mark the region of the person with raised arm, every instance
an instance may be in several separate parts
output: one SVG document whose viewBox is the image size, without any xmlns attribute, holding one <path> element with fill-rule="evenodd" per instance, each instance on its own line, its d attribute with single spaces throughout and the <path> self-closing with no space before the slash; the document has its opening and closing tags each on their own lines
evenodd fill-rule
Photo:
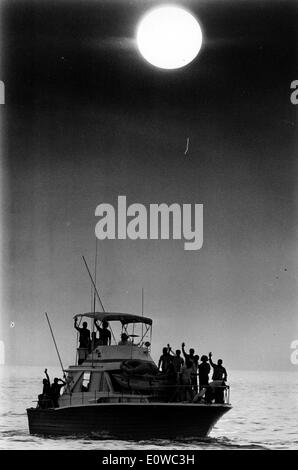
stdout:
<svg viewBox="0 0 298 470">
<path fill-rule="evenodd" d="M 55 408 L 59 407 L 59 403 L 60 391 L 62 387 L 66 385 L 66 382 L 56 377 L 54 380 L 53 384 L 51 386 L 51 396 Z M 60 382 L 61 382 L 61 384 L 57 383 Z"/>
<path fill-rule="evenodd" d="M 218 359 L 217 364 L 212 361 L 212 351 L 209 354 L 209 362 L 213 369 L 212 382 L 210 383 L 210 387 L 208 387 L 208 395 L 210 392 L 210 397 L 215 399 L 215 403 L 224 403 L 224 391 L 226 387 L 225 383 L 227 379 L 227 372 L 225 368 L 222 364 L 223 363 L 222 359 Z"/>
<path fill-rule="evenodd" d="M 44 372 L 46 376 L 46 379 L 43 379 L 43 388 L 42 395 L 46 396 L 50 396 L 50 379 L 48 373 L 47 374 L 47 369 L 45 369 Z"/>
<path fill-rule="evenodd" d="M 198 389 L 197 382 L 197 372 L 199 359 L 199 355 L 195 355 L 195 350 L 192 348 L 189 349 L 189 354 L 186 353 L 185 348 L 185 344 L 183 341 L 182 346 L 182 351 L 185 358 L 185 361 L 189 361 L 192 362 L 192 366 L 191 383 L 194 392 L 197 393 Z"/>
<path fill-rule="evenodd" d="M 111 343 L 111 333 L 108 328 L 109 327 L 109 323 L 103 319 L 102 326 L 101 328 L 97 323 L 97 321 L 95 321 L 95 325 L 97 329 L 99 332 L 99 344 L 104 345 L 110 345 Z"/>
<path fill-rule="evenodd" d="M 222 366 L 223 362 L 222 359 L 218 359 L 217 364 L 213 363 L 212 358 L 212 352 L 210 352 L 209 355 L 209 361 L 213 369 L 213 373 L 212 378 L 213 381 L 217 380 L 226 381 L 227 379 L 227 373 L 226 369 Z"/>
<path fill-rule="evenodd" d="M 85 348 L 89 349 L 90 345 L 90 331 L 87 327 L 87 322 L 83 322 L 83 328 L 78 327 L 77 322 L 77 318 L 75 318 L 74 323 L 74 327 L 79 333 L 79 347 L 81 348 Z"/>
</svg>

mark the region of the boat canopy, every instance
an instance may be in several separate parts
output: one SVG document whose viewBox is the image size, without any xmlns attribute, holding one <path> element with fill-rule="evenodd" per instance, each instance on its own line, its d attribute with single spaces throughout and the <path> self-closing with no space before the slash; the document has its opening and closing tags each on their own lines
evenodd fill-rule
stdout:
<svg viewBox="0 0 298 470">
<path fill-rule="evenodd" d="M 84 317 L 92 318 L 92 319 L 101 321 L 120 321 L 123 325 L 131 323 L 142 323 L 152 325 L 152 321 L 150 318 L 131 314 L 123 313 L 101 312 L 88 312 L 90 313 L 76 314 L 73 319 Z"/>
</svg>

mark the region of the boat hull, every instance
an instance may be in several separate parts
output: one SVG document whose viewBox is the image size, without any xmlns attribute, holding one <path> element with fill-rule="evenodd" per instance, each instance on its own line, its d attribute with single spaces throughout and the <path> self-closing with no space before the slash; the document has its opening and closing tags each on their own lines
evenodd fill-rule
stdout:
<svg viewBox="0 0 298 470">
<path fill-rule="evenodd" d="M 29 428 L 31 434 L 54 436 L 77 435 L 91 435 L 101 438 L 110 438 L 130 440 L 136 440 L 165 438 L 206 437 L 216 423 L 225 413 L 231 409 L 230 405 L 211 404 L 213 405 L 180 403 L 150 403 L 146 404 L 124 403 L 106 403 L 102 404 L 75 406 L 51 409 L 45 409 L 33 408 L 27 409 Z"/>
</svg>

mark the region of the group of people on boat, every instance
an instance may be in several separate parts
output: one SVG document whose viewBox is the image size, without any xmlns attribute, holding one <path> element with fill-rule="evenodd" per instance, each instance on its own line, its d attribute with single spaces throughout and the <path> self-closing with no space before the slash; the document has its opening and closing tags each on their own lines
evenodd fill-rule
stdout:
<svg viewBox="0 0 298 470">
<path fill-rule="evenodd" d="M 208 355 L 202 355 L 200 360 L 199 355 L 195 354 L 195 351 L 192 347 L 187 354 L 185 348 L 185 344 L 183 341 L 182 348 L 183 359 L 181 354 L 181 350 L 177 349 L 174 354 L 169 344 L 163 348 L 158 364 L 158 370 L 168 378 L 170 383 L 174 386 L 179 385 L 175 390 L 175 394 L 177 399 L 189 401 L 199 401 L 203 398 L 208 403 L 216 402 L 217 403 L 224 403 L 224 390 L 228 387 L 226 386 L 227 376 L 227 372 L 223 364 L 222 359 L 218 359 L 217 363 L 213 363 L 211 351 Z M 212 379 L 209 383 L 209 375 L 211 371 L 211 366 L 213 370 Z M 198 377 L 199 379 L 199 388 L 198 385 Z"/>
<path fill-rule="evenodd" d="M 87 322 L 83 322 L 82 328 L 78 326 L 77 322 L 77 318 L 75 318 L 74 323 L 74 327 L 79 333 L 79 347 L 88 349 L 89 351 L 98 345 L 98 344 L 103 345 L 111 345 L 111 333 L 109 329 L 109 324 L 107 321 L 103 321 L 101 327 L 95 319 L 94 325 L 99 333 L 99 338 L 98 340 L 95 331 L 90 333 Z"/>
<path fill-rule="evenodd" d="M 99 345 L 111 345 L 111 332 L 109 329 L 109 322 L 104 320 L 100 326 L 97 320 L 95 320 L 94 325 L 99 333 L 99 338 L 97 338 L 97 334 L 94 330 L 91 334 L 86 321 L 82 323 L 82 328 L 78 326 L 77 322 L 77 318 L 75 318 L 74 323 L 74 327 L 79 333 L 79 347 L 81 348 L 88 349 L 89 352 Z M 118 345 L 126 345 L 132 343 L 129 339 L 129 335 L 122 331 L 120 342 L 119 340 Z"/>
<path fill-rule="evenodd" d="M 94 324 L 96 331 L 90 332 L 87 322 L 83 322 L 82 327 L 78 327 L 77 318 L 75 318 L 74 323 L 74 328 L 78 331 L 79 335 L 79 348 L 82 348 L 88 351 L 89 353 L 93 350 L 99 345 L 107 346 L 111 345 L 111 332 L 109 329 L 109 322 L 105 320 L 102 321 L 101 326 L 96 319 Z M 125 345 L 132 344 L 128 334 L 122 331 L 118 345 Z M 79 364 L 83 362 L 83 360 L 79 359 Z M 97 330 L 99 333 L 99 338 L 97 337 Z"/>
<path fill-rule="evenodd" d="M 66 382 L 56 377 L 51 385 L 49 376 L 46 368 L 44 372 L 46 377 L 43 381 L 43 389 L 42 393 L 38 397 L 38 403 L 41 408 L 59 407 L 59 400 L 61 388 L 65 386 Z"/>
<path fill-rule="evenodd" d="M 169 344 L 163 348 L 158 364 L 158 369 L 172 387 L 174 391 L 175 400 L 184 401 L 201 401 L 203 398 L 205 402 L 210 403 L 214 401 L 217 403 L 224 403 L 224 391 L 227 387 L 226 383 L 227 379 L 227 372 L 223 364 L 222 359 L 218 359 L 217 363 L 213 363 L 211 351 L 208 355 L 202 355 L 201 358 L 196 354 L 194 349 L 190 348 L 188 353 L 185 349 L 185 343 L 183 342 L 181 347 L 182 351 L 178 348 L 174 353 Z M 94 325 L 99 333 L 99 339 L 96 331 L 90 333 L 87 322 L 83 322 L 82 327 L 78 327 L 77 318 L 74 319 L 74 327 L 79 333 L 79 347 L 88 350 L 90 353 L 97 345 L 105 345 L 107 346 L 111 344 L 111 334 L 108 321 L 103 320 L 100 325 L 95 319 Z M 127 333 L 123 331 L 118 345 L 123 345 L 132 344 Z M 212 367 L 213 371 L 211 383 L 209 380 L 209 375 Z M 79 363 L 84 360 L 79 360 Z"/>
</svg>

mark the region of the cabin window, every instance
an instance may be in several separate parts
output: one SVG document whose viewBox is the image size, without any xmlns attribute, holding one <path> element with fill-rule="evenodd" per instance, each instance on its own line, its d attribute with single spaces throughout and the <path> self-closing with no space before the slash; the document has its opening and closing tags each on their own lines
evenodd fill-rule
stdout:
<svg viewBox="0 0 298 470">
<path fill-rule="evenodd" d="M 81 391 L 84 392 L 88 392 L 89 390 L 90 383 L 91 379 L 91 372 L 84 372 L 83 377 L 81 388 Z"/>
</svg>

